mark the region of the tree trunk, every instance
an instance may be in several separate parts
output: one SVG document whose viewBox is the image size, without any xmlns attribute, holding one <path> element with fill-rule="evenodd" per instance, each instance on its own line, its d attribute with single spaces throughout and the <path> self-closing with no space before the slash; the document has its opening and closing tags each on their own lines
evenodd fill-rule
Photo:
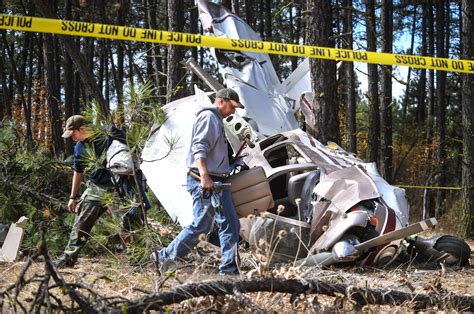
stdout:
<svg viewBox="0 0 474 314">
<path fill-rule="evenodd" d="M 380 113 L 379 106 L 378 83 L 378 79 L 377 64 L 368 64 L 368 99 L 369 121 L 368 139 L 369 153 L 369 162 L 378 162 L 380 142 Z M 367 51 L 376 51 L 376 37 L 375 2 L 374 0 L 364 0 L 366 11 L 366 25 L 367 47 Z"/>
<path fill-rule="evenodd" d="M 66 119 L 74 114 L 79 112 L 74 112 L 73 100 L 74 98 L 74 77 L 73 62 L 68 54 L 64 52 L 64 99 L 65 117 Z M 71 21 L 72 17 L 71 3 L 67 0 L 65 3 L 65 18 Z M 66 155 L 72 155 L 73 153 L 74 145 L 72 139 L 66 139 Z"/>
<path fill-rule="evenodd" d="M 11 95 L 10 99 L 14 99 L 17 98 L 23 110 L 25 117 L 24 121 L 25 127 L 25 140 L 28 148 L 32 146 L 31 113 L 27 106 L 27 101 L 25 95 L 24 96 L 25 84 L 26 68 L 28 56 L 32 51 L 32 34 L 30 33 L 24 34 L 21 52 L 17 59 L 16 57 L 14 43 L 10 46 L 5 36 L 1 37 L 9 58 L 14 79 L 17 85 L 16 96 Z M 14 93 L 14 88 L 12 83 L 10 91 Z"/>
<path fill-rule="evenodd" d="M 85 88 L 89 96 L 96 100 L 101 108 L 101 109 L 104 114 L 109 115 L 108 106 L 105 101 L 97 85 L 97 83 L 93 75 L 88 70 L 87 64 L 83 56 L 78 49 L 75 43 L 73 38 L 69 36 L 60 36 L 60 39 L 74 63 L 76 67 L 76 69 L 79 73 Z M 35 5 L 41 13 L 42 16 L 48 18 L 58 19 L 57 15 L 51 10 L 49 6 L 49 2 L 45 0 L 34 0 Z"/>
<path fill-rule="evenodd" d="M 420 69 L 420 76 L 418 86 L 418 93 L 417 102 L 418 100 L 417 109 L 417 121 L 419 126 L 422 126 L 424 124 L 426 116 L 426 103 L 425 105 L 426 97 L 426 69 Z M 420 52 L 422 56 L 427 56 L 427 20 L 428 10 L 432 9 L 428 7 L 427 3 L 423 3 L 422 8 L 421 42 L 421 50 Z"/>
<path fill-rule="evenodd" d="M 262 23 L 264 31 L 264 36 L 261 38 L 266 41 L 273 41 L 273 29 L 274 25 L 282 20 L 280 19 L 272 20 L 272 4 L 270 0 L 266 0 L 262 1 L 261 0 L 262 12 L 264 12 Z M 281 72 L 280 67 L 280 61 L 279 63 L 280 56 L 274 54 L 270 54 L 270 59 L 278 76 Z M 274 27 L 278 29 L 280 27 L 276 26 Z"/>
<path fill-rule="evenodd" d="M 301 21 L 302 17 L 301 15 L 301 11 L 298 5 L 294 6 L 291 6 L 289 12 L 289 21 L 290 25 L 289 34 L 291 43 L 295 44 L 299 44 L 300 42 L 299 41 L 301 37 Z M 293 71 L 297 68 L 298 64 L 298 58 L 296 57 L 291 57 L 291 71 Z"/>
<path fill-rule="evenodd" d="M 265 37 L 264 13 L 265 11 L 264 1 L 266 0 L 256 0 L 255 3 L 257 10 L 257 12 L 259 12 L 262 14 L 257 16 L 255 23 L 258 27 L 258 31 L 260 35 L 260 36 L 263 40 Z"/>
<path fill-rule="evenodd" d="M 33 61 L 35 54 L 38 50 L 34 49 L 33 41 L 30 41 L 28 51 L 29 49 L 28 60 L 28 79 L 26 82 L 27 95 L 26 102 L 26 110 L 25 114 L 27 133 L 27 142 L 30 146 L 29 148 L 35 147 L 36 142 L 35 144 L 33 136 L 32 115 L 32 102 L 33 102 L 32 98 L 34 83 L 33 85 L 34 70 L 34 66 Z M 60 92 L 58 90 L 58 95 Z"/>
<path fill-rule="evenodd" d="M 73 103 L 74 101 L 73 112 L 76 113 L 80 113 L 82 110 L 81 105 L 80 98 L 82 91 L 81 78 L 81 74 L 80 72 L 76 70 L 75 72 L 74 79 L 74 98 Z"/>
<path fill-rule="evenodd" d="M 462 224 L 461 235 L 472 239 L 474 236 L 474 221 L 473 217 L 474 201 L 474 93 L 474 74 L 462 74 L 462 114 L 463 136 L 463 151 L 462 174 L 462 209 L 463 213 L 459 216 Z M 470 0 L 462 0 L 462 26 L 463 24 L 462 35 L 463 59 L 467 59 L 474 60 L 474 32 L 472 31 L 474 27 L 474 3 Z"/>
<path fill-rule="evenodd" d="M 54 156 L 59 156 L 63 151 L 63 139 L 61 138 L 62 130 L 62 124 L 60 112 L 60 102 L 59 104 L 60 95 L 56 93 L 58 89 L 56 85 L 56 71 L 54 59 L 54 52 L 53 35 L 49 34 L 43 34 L 43 56 L 45 71 L 45 75 L 44 79 L 46 92 L 46 101 L 48 109 L 48 115 L 50 124 L 51 136 L 51 148 Z"/>
<path fill-rule="evenodd" d="M 151 71 L 152 71 L 149 75 L 149 79 L 151 79 L 157 89 L 157 91 L 160 86 L 160 72 L 161 70 L 159 66 L 159 61 L 160 53 L 159 46 L 151 42 L 151 51 L 147 50 L 151 63 L 152 68 Z M 151 29 L 157 29 L 157 0 L 145 0 L 147 14 L 146 19 L 148 24 Z"/>
<path fill-rule="evenodd" d="M 444 186 L 446 181 L 446 141 L 446 77 L 446 71 L 436 71 L 436 103 L 437 107 L 436 120 L 436 131 L 437 149 L 436 156 L 438 164 L 438 168 L 439 174 L 436 182 L 438 186 Z M 445 42 L 445 12 L 444 1 L 440 0 L 436 0 L 436 53 L 437 57 L 444 58 L 446 57 L 444 40 Z M 444 211 L 443 206 L 445 195 L 444 191 L 438 191 L 436 199 L 435 215 L 438 219 Z"/>
<path fill-rule="evenodd" d="M 5 116 L 9 119 L 11 119 L 12 115 L 11 109 L 12 97 L 10 97 L 11 93 L 10 89 L 13 86 L 7 82 L 10 81 L 7 79 L 6 70 L 4 66 L 5 55 L 4 51 L 6 47 L 4 47 L 6 40 L 6 33 L 4 29 L 0 30 L 0 35 L 2 38 L 0 45 L 0 60 L 2 60 L 0 63 L 0 83 L 2 87 L 0 90 L 0 121 L 4 121 L 3 120 Z M 0 12 L 3 12 L 4 9 L 3 4 L 3 0 L 0 0 Z"/>
<path fill-rule="evenodd" d="M 146 81 L 152 83 L 156 89 L 158 83 L 154 80 L 153 57 L 153 43 L 145 43 L 146 59 Z M 155 21 L 156 17 L 154 7 L 152 0 L 144 0 L 145 19 L 144 26 L 147 29 L 152 29 L 150 23 L 154 16 Z"/>
<path fill-rule="evenodd" d="M 6 95 L 6 82 L 3 62 L 0 62 L 0 84 L 2 88 L 0 90 L 0 121 L 4 121 L 3 120 L 5 112 L 6 100 L 7 102 Z M 4 44 L 0 43 L 0 60 L 4 60 L 4 50 L 3 45 Z M 3 0 L 0 0 L 0 12 L 3 12 Z M 0 35 L 3 39 L 4 35 L 4 30 L 0 30 Z"/>
<path fill-rule="evenodd" d="M 232 11 L 235 15 L 239 16 L 240 14 L 239 4 L 239 0 L 232 0 Z"/>
<path fill-rule="evenodd" d="M 230 0 L 222 0 L 222 3 L 220 3 L 230 11 L 232 8 L 232 1 Z"/>
<path fill-rule="evenodd" d="M 116 82 L 117 100 L 117 109 L 119 120 L 117 123 L 122 126 L 124 122 L 124 55 L 124 47 L 125 43 L 122 41 L 116 41 L 117 49 L 117 66 L 116 73 L 117 77 L 115 81 Z M 128 9 L 126 0 L 119 0 L 118 19 L 118 25 L 123 26 L 125 25 L 125 16 Z"/>
<path fill-rule="evenodd" d="M 346 122 L 347 144 L 348 151 L 355 153 L 357 153 L 356 123 L 356 96 L 355 87 L 354 62 L 345 62 L 344 67 L 344 72 L 346 95 Z M 343 0 L 343 29 L 344 37 L 343 48 L 353 50 L 353 26 L 352 15 L 353 13 L 352 0 Z"/>
<path fill-rule="evenodd" d="M 383 73 L 382 76 L 382 96 L 381 111 L 382 117 L 381 122 L 382 144 L 381 155 L 382 167 L 382 174 L 388 182 L 392 181 L 393 160 L 392 141 L 393 143 L 392 134 L 392 66 L 382 66 Z M 383 46 L 382 51 L 386 53 L 391 53 L 393 44 L 393 0 L 384 0 L 382 7 L 382 18 Z"/>
<path fill-rule="evenodd" d="M 407 110 L 410 92 L 410 88 L 412 69 L 413 68 L 409 67 L 408 68 L 406 83 L 406 87 L 405 92 L 402 103 L 402 108 L 401 121 L 404 123 L 407 115 Z M 417 6 L 416 3 L 413 7 L 413 17 L 411 35 L 410 46 L 408 51 L 407 54 L 412 55 L 414 54 L 414 45 L 416 33 L 417 15 Z M 393 26 L 392 28 L 392 34 L 393 32 Z M 392 15 L 393 17 L 393 12 Z"/>
<path fill-rule="evenodd" d="M 105 43 L 102 41 L 100 44 L 100 51 L 97 57 L 98 57 L 99 66 L 98 67 L 98 85 L 99 89 L 103 94 L 104 92 L 104 86 L 106 85 L 105 76 L 106 68 L 108 65 L 108 61 L 106 57 L 105 57 L 107 53 L 104 48 L 106 47 Z M 104 94 L 106 102 L 109 103 L 108 98 L 105 94 Z"/>
<path fill-rule="evenodd" d="M 434 130 L 435 103 L 435 74 L 434 70 L 429 70 L 429 82 L 428 101 L 427 124 L 427 136 L 428 142 L 431 142 L 433 136 Z M 434 25 L 433 2 L 432 0 L 428 0 L 427 20 L 428 26 L 428 55 L 433 56 L 435 55 Z"/>
<path fill-rule="evenodd" d="M 194 0 L 188 0 L 188 7 L 192 8 L 191 9 L 190 16 L 190 33 L 197 34 L 198 32 L 199 19 L 198 15 L 198 11 L 196 6 L 194 6 Z M 192 73 L 191 78 L 191 84 L 189 84 L 188 91 L 190 95 L 195 93 L 194 92 L 194 86 L 195 84 L 199 84 L 199 79 L 195 73 Z M 191 47 L 192 58 L 197 61 L 198 59 L 198 47 Z M 204 47 L 200 47 L 201 50 Z"/>
<path fill-rule="evenodd" d="M 27 44 L 25 41 L 25 49 L 26 51 L 24 60 L 25 64 L 24 69 L 26 70 L 27 62 L 27 58 L 29 63 L 28 68 L 29 68 L 28 75 L 29 79 L 26 82 L 26 71 L 22 74 L 23 76 L 23 80 L 28 85 L 24 87 L 26 87 L 27 97 L 23 99 L 23 105 L 25 117 L 25 122 L 26 132 L 25 136 L 26 142 L 28 149 L 30 149 L 34 146 L 33 137 L 31 111 L 31 103 L 32 105 L 31 97 L 33 69 L 33 52 L 34 54 L 33 46 L 32 35 L 27 37 Z M 57 85 L 57 93 L 59 96 L 59 85 Z"/>
<path fill-rule="evenodd" d="M 8 84 L 9 80 L 7 77 L 6 70 L 4 66 L 4 62 L 0 62 L 0 83 L 2 87 L 0 91 L 0 121 L 2 121 L 5 116 L 10 120 L 12 116 L 11 107 L 12 100 L 11 93 L 10 89 L 12 88 L 12 84 Z M 0 60 L 5 60 L 6 58 L 4 51 L 4 41 L 2 41 L 0 45 L 1 49 L 0 50 Z M 3 39 L 5 34 L 4 30 L 0 30 L 0 34 Z M 8 76 L 11 77 L 11 74 Z"/>
<path fill-rule="evenodd" d="M 180 85 L 185 73 L 185 72 L 179 62 L 183 60 L 185 55 L 183 46 L 172 45 L 168 45 L 167 72 L 167 97 L 166 102 L 168 103 L 183 96 L 185 88 Z M 183 12 L 184 8 L 184 0 L 168 0 L 168 30 L 174 32 L 183 32 L 184 26 L 184 16 Z"/>
<path fill-rule="evenodd" d="M 255 13 L 254 8 L 256 4 L 253 0 L 245 0 L 245 15 L 247 24 L 253 29 L 256 30 L 255 17 Z"/>
<path fill-rule="evenodd" d="M 126 300 L 127 309 L 131 312 L 162 311 L 164 306 L 178 303 L 193 298 L 211 296 L 238 295 L 244 293 L 266 292 L 273 293 L 288 293 L 294 295 L 302 295 L 319 294 L 344 299 L 349 299 L 354 309 L 361 309 L 368 304 L 375 304 L 395 306 L 402 306 L 408 303 L 417 305 L 413 308 L 418 310 L 436 307 L 445 309 L 447 304 L 456 310 L 474 311 L 474 303 L 471 295 L 458 295 L 443 291 L 436 296 L 414 292 L 409 293 L 395 290 L 391 287 L 384 289 L 377 289 L 361 288 L 351 285 L 325 282 L 317 279 L 282 279 L 265 277 L 267 278 L 255 278 L 243 280 L 235 280 L 207 281 L 182 285 L 173 290 L 146 295 L 136 300 Z M 121 309 L 126 305 L 116 302 L 116 311 Z M 62 289 L 66 284 L 56 281 L 55 283 Z M 249 307 L 252 312 L 260 312 Z M 85 312 L 88 308 L 80 308 Z M 111 308 L 104 311 L 113 311 Z M 47 258 L 45 262 L 51 262 Z"/>
<path fill-rule="evenodd" d="M 338 116 L 338 107 L 336 91 L 336 66 L 334 61 L 315 59 L 310 59 L 312 90 L 314 96 L 313 105 L 314 114 L 316 118 L 316 138 L 323 143 L 330 141 L 340 143 L 340 136 Z M 308 28 L 308 45 L 324 47 L 336 47 L 333 39 L 332 20 L 332 9 L 331 0 L 313 0 L 309 2 L 312 6 L 311 10 L 311 22 Z"/>
<path fill-rule="evenodd" d="M 271 13 L 272 8 L 272 4 L 271 0 L 264 0 L 266 1 L 262 1 L 262 6 L 264 6 L 264 10 L 265 14 L 264 19 L 264 28 L 265 40 L 270 41 L 272 41 L 273 38 L 272 33 L 272 11 Z"/>
<path fill-rule="evenodd" d="M 127 56 L 128 58 L 128 67 L 129 69 L 128 74 L 129 90 L 135 90 L 135 86 L 134 77 L 136 76 L 139 83 L 144 84 L 144 79 L 138 70 L 136 75 L 135 76 L 135 70 L 136 66 L 134 62 L 133 52 L 132 45 L 125 45 L 124 43 L 124 48 Z"/>
</svg>

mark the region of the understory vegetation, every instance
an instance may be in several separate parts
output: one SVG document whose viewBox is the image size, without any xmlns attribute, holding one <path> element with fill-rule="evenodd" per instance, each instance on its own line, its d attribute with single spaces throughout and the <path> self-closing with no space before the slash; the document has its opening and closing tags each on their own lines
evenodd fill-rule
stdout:
<svg viewBox="0 0 474 314">
<path fill-rule="evenodd" d="M 72 171 L 72 156 L 54 157 L 40 145 L 32 149 L 27 144 L 15 123 L 7 121 L 0 126 L 0 219 L 5 225 L 16 221 L 22 216 L 26 216 L 30 219 L 22 249 L 26 255 L 35 250 L 39 240 L 39 223 L 47 223 L 46 239 L 49 251 L 54 256 L 59 254 L 65 246 L 75 216 L 67 211 L 66 205 L 69 194 Z M 98 255 L 108 254 L 113 260 L 115 251 L 126 252 L 132 263 L 146 263 L 151 250 L 164 245 L 171 240 L 148 224 L 136 225 L 134 230 L 126 232 L 123 228 L 124 216 L 129 209 L 141 202 L 135 194 L 135 199 L 126 198 L 122 200 L 120 212 L 108 211 L 94 228 L 89 242 L 85 249 L 85 254 Z M 139 156 L 153 124 L 161 122 L 163 116 L 159 107 L 154 103 L 153 88 L 146 84 L 129 94 L 126 106 L 111 116 L 104 116 L 95 104 L 91 104 L 85 114 L 88 120 L 93 122 L 94 132 L 104 132 L 104 126 L 113 122 L 125 130 L 130 150 L 135 156 Z M 436 145 L 414 145 L 413 143 L 423 141 L 419 132 L 408 127 L 394 119 L 396 128 L 394 147 L 397 147 L 397 183 L 408 185 L 431 185 L 435 175 L 434 170 L 437 166 L 431 157 Z M 434 213 L 433 209 L 436 192 L 419 189 L 406 189 L 411 205 L 411 220 L 421 219 L 424 207 L 427 214 Z M 457 233 L 457 224 L 450 219 L 459 211 L 459 190 L 452 190 L 445 193 L 445 199 L 443 206 L 446 210 L 446 219 L 441 219 L 448 233 Z M 152 193 L 148 191 L 148 195 L 152 202 L 152 208 L 146 213 L 149 219 L 168 225 L 174 225 Z M 358 145 L 361 152 L 367 147 L 366 130 L 367 112 L 363 103 L 357 116 L 360 129 Z M 449 144 L 453 167 L 459 155 L 459 146 Z M 449 182 L 454 186 L 459 186 L 459 178 L 453 176 Z M 103 161 L 90 159 L 90 165 L 101 165 Z M 403 134 L 416 134 L 408 139 Z"/>
<path fill-rule="evenodd" d="M 40 238 L 39 225 L 47 224 L 45 236 L 48 249 L 52 257 L 60 254 L 67 243 L 75 215 L 67 211 L 67 201 L 69 197 L 72 173 L 72 156 L 54 157 L 40 145 L 33 148 L 28 147 L 14 122 L 6 121 L 0 127 L 0 221 L 7 225 L 18 220 L 22 216 L 27 216 L 29 222 L 22 246 L 23 255 L 29 255 L 37 249 Z M 100 255 L 109 255 L 113 260 L 115 251 L 124 252 L 129 256 L 131 263 L 146 263 L 151 250 L 167 242 L 147 223 L 136 223 L 125 216 L 134 207 L 140 208 L 142 202 L 139 193 L 122 198 L 119 211 L 108 210 L 92 230 L 91 239 L 85 249 L 85 254 Z M 153 90 L 148 83 L 129 93 L 126 107 L 118 109 L 113 116 L 106 116 L 101 113 L 96 104 L 92 103 L 84 114 L 87 120 L 91 121 L 92 133 L 108 132 L 106 126 L 113 123 L 125 131 L 127 143 L 132 155 L 138 158 L 142 150 L 151 128 L 155 124 L 159 124 L 163 116 L 160 107 L 154 103 Z M 148 190 L 147 194 L 152 204 L 152 209 L 147 215 L 154 221 L 166 224 L 171 222 L 152 193 Z M 88 168 L 103 167 L 104 156 L 88 158 Z M 128 225 L 128 233 L 124 228 L 125 218 Z M 105 199 L 106 205 L 114 200 Z M 95 156 L 91 152 L 88 156 Z"/>
</svg>

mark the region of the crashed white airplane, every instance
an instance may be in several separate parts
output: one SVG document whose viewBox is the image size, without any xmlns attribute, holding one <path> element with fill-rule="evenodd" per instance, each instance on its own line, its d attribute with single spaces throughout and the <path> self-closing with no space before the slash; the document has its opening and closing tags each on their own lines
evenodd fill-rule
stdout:
<svg viewBox="0 0 474 314">
<path fill-rule="evenodd" d="M 326 146 L 298 128 L 294 113 L 300 108 L 300 99 L 311 91 L 308 61 L 303 62 L 284 82 L 280 82 L 267 54 L 213 50 L 225 85 L 237 91 L 245 108 L 225 119 L 226 133 L 234 152 L 238 151 L 244 138 L 249 136 L 253 144 L 242 150 L 243 161 L 251 168 L 230 178 L 234 203 L 241 218 L 242 236 L 256 249 L 263 249 L 257 239 L 265 238 L 267 243 L 273 243 L 270 237 L 273 224 L 288 231 L 287 238 L 279 243 L 274 255 L 275 261 L 292 261 L 296 257 L 301 258 L 300 263 L 326 265 L 342 262 L 358 262 L 362 265 L 388 264 L 401 254 L 400 239 L 434 226 L 437 220 L 433 218 L 408 226 L 409 209 L 404 190 L 390 185 L 379 175 L 374 163 L 365 163 L 332 142 Z M 147 179 L 148 184 L 170 216 L 184 227 L 193 221 L 192 200 L 185 187 L 187 168 L 185 164 L 195 113 L 201 106 L 210 105 L 213 92 L 207 93 L 195 87 L 195 95 L 174 101 L 163 107 L 166 114 L 166 121 L 154 129 L 143 151 L 141 168 Z M 204 1 L 198 1 L 199 17 L 206 34 L 222 37 L 261 40 L 258 35 L 241 19 L 222 6 Z M 459 238 L 442 236 L 427 240 L 417 237 L 410 240 L 410 250 L 430 261 L 444 261 L 453 264 L 467 264 L 471 249 Z M 221 85 L 201 72 L 202 77 L 215 92 Z M 191 60 L 187 65 L 196 71 L 196 65 Z M 261 216 L 249 214 L 267 212 Z M 301 111 L 309 109 L 301 105 Z M 305 113 L 306 120 L 312 115 Z"/>
</svg>

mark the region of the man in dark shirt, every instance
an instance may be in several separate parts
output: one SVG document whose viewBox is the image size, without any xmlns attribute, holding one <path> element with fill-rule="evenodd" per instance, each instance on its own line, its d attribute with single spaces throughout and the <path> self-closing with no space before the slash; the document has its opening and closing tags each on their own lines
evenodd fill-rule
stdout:
<svg viewBox="0 0 474 314">
<path fill-rule="evenodd" d="M 118 198 L 112 180 L 112 175 L 109 170 L 102 166 L 89 168 L 90 164 L 87 160 L 86 151 L 86 146 L 92 148 L 94 152 L 96 160 L 104 154 L 109 145 L 109 140 L 107 136 L 102 136 L 92 137 L 90 130 L 86 125 L 84 117 L 80 115 L 73 115 L 67 120 L 64 132 L 62 138 L 71 138 L 75 143 L 73 163 L 74 171 L 72 182 L 70 198 L 67 206 L 69 211 L 76 214 L 75 221 L 70 236 L 69 241 L 62 255 L 57 262 L 57 267 L 72 267 L 76 263 L 80 249 L 84 246 L 90 234 L 91 229 L 99 218 L 107 209 L 110 204 L 104 204 L 104 196 L 108 193 L 116 200 L 112 206 L 118 205 Z M 79 198 L 78 194 L 80 185 L 87 166 L 87 173 L 89 177 L 87 184 L 87 188 Z M 120 136 L 124 137 L 123 132 L 112 126 L 112 132 Z"/>
</svg>

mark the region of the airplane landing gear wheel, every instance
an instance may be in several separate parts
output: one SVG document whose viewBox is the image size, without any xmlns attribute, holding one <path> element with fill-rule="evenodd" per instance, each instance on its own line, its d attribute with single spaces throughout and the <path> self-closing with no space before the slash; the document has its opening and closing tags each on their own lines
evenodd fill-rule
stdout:
<svg viewBox="0 0 474 314">
<path fill-rule="evenodd" d="M 446 253 L 448 255 L 441 261 L 450 266 L 464 266 L 469 265 L 469 260 L 471 252 L 470 248 L 467 243 L 463 240 L 459 238 L 452 236 L 443 236 L 438 240 L 434 246 L 434 248 L 440 252 Z"/>
</svg>

